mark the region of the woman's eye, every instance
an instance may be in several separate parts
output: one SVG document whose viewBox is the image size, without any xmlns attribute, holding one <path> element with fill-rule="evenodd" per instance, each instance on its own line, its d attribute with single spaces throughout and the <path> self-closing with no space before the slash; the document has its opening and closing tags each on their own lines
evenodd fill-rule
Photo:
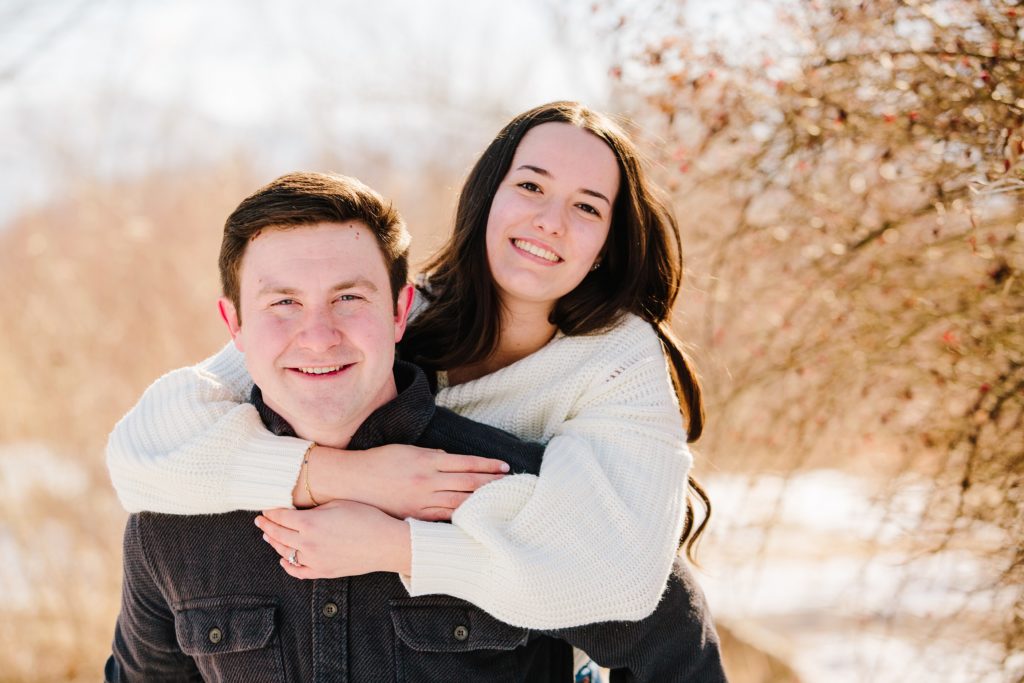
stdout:
<svg viewBox="0 0 1024 683">
<path fill-rule="evenodd" d="M 540 187 L 536 184 L 529 181 L 525 181 L 518 184 L 518 188 L 519 187 L 530 192 L 540 192 Z"/>
<path fill-rule="evenodd" d="M 362 299 L 363 297 L 353 294 L 345 294 L 337 297 L 336 301 L 357 301 Z"/>
<path fill-rule="evenodd" d="M 585 203 L 581 203 L 576 206 L 585 212 L 593 215 L 597 217 L 601 217 L 601 213 L 596 208 L 591 205 Z"/>
</svg>

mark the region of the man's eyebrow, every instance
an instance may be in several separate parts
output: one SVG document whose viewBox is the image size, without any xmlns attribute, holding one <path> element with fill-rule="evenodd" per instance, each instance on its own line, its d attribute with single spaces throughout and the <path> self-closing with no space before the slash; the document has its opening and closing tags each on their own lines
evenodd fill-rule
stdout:
<svg viewBox="0 0 1024 683">
<path fill-rule="evenodd" d="M 373 292 L 377 292 L 378 288 L 372 281 L 364 277 L 359 277 L 351 279 L 340 281 L 331 288 L 331 291 L 336 291 L 361 288 L 369 290 Z"/>
<path fill-rule="evenodd" d="M 266 283 L 258 292 L 257 296 L 262 296 L 268 294 L 293 295 L 298 293 L 297 289 L 274 283 Z"/>
<path fill-rule="evenodd" d="M 374 292 L 378 292 L 378 287 L 369 279 L 361 277 L 340 281 L 333 285 L 330 290 L 333 292 L 352 289 L 366 289 Z M 258 296 L 272 294 L 294 296 L 300 292 L 295 288 L 273 282 L 269 282 L 262 287 L 258 292 Z"/>
<path fill-rule="evenodd" d="M 551 177 L 551 173 L 545 169 L 528 164 L 519 165 L 516 170 L 529 170 L 546 177 Z M 585 194 L 604 200 L 611 207 L 611 201 L 603 194 L 595 190 L 583 188 L 580 191 Z"/>
</svg>

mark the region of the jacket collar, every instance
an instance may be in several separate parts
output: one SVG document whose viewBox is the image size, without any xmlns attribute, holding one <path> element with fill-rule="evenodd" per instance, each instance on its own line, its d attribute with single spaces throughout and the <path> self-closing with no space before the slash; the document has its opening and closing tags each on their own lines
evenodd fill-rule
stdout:
<svg viewBox="0 0 1024 683">
<path fill-rule="evenodd" d="M 402 361 L 396 361 L 393 371 L 398 392 L 396 397 L 373 412 L 359 427 L 350 441 L 348 450 L 362 450 L 381 445 L 394 443 L 411 444 L 417 442 L 432 419 L 436 408 L 425 373 L 415 365 Z M 254 385 L 249 400 L 255 407 L 268 430 L 277 436 L 297 436 L 291 425 L 264 402 L 261 390 Z"/>
</svg>

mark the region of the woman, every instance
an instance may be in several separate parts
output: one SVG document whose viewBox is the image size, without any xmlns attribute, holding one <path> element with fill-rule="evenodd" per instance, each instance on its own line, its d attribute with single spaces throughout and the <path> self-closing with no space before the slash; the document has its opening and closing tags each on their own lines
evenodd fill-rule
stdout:
<svg viewBox="0 0 1024 683">
<path fill-rule="evenodd" d="M 484 152 L 462 188 L 453 237 L 427 267 L 421 293 L 425 302 L 402 343 L 402 356 L 436 372 L 439 405 L 546 445 L 541 474 L 500 477 L 494 461 L 444 456 L 401 445 L 342 457 L 307 442 L 270 436 L 243 402 L 251 385 L 240 356 L 230 346 L 201 365 L 169 374 L 153 385 L 112 434 L 107 456 L 115 486 L 128 508 L 191 513 L 288 506 L 348 497 L 409 519 L 413 569 L 406 581 L 412 595 L 445 593 L 471 601 L 507 623 L 532 628 L 557 628 L 598 621 L 642 618 L 655 609 L 681 537 L 689 536 L 692 519 L 684 502 L 691 458 L 685 442 L 699 437 L 703 419 L 699 385 L 670 329 L 671 310 L 681 281 L 678 230 L 671 213 L 646 182 L 634 145 L 612 121 L 576 103 L 557 101 L 513 118 Z M 410 467 L 438 480 L 437 495 L 425 497 L 410 514 L 388 483 Z M 260 519 L 270 541 L 277 543 L 274 512 Z M 322 559 L 312 550 L 298 556 L 303 565 L 317 566 Z M 175 425 L 160 424 L 166 414 L 180 416 Z"/>
</svg>

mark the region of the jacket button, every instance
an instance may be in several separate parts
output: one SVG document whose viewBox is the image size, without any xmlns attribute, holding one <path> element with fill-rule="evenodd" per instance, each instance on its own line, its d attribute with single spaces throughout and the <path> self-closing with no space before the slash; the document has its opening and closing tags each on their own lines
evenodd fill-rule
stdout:
<svg viewBox="0 0 1024 683">
<path fill-rule="evenodd" d="M 208 637 L 210 642 L 214 644 L 218 644 L 222 640 L 223 636 L 221 629 L 215 627 L 209 630 Z"/>
<path fill-rule="evenodd" d="M 323 615 L 328 618 L 332 618 L 338 614 L 338 608 L 336 604 L 332 602 L 328 602 L 323 606 L 322 611 Z"/>
<path fill-rule="evenodd" d="M 463 625 L 459 625 L 454 629 L 453 634 L 454 638 L 459 641 L 465 641 L 469 636 L 469 628 Z"/>
</svg>

